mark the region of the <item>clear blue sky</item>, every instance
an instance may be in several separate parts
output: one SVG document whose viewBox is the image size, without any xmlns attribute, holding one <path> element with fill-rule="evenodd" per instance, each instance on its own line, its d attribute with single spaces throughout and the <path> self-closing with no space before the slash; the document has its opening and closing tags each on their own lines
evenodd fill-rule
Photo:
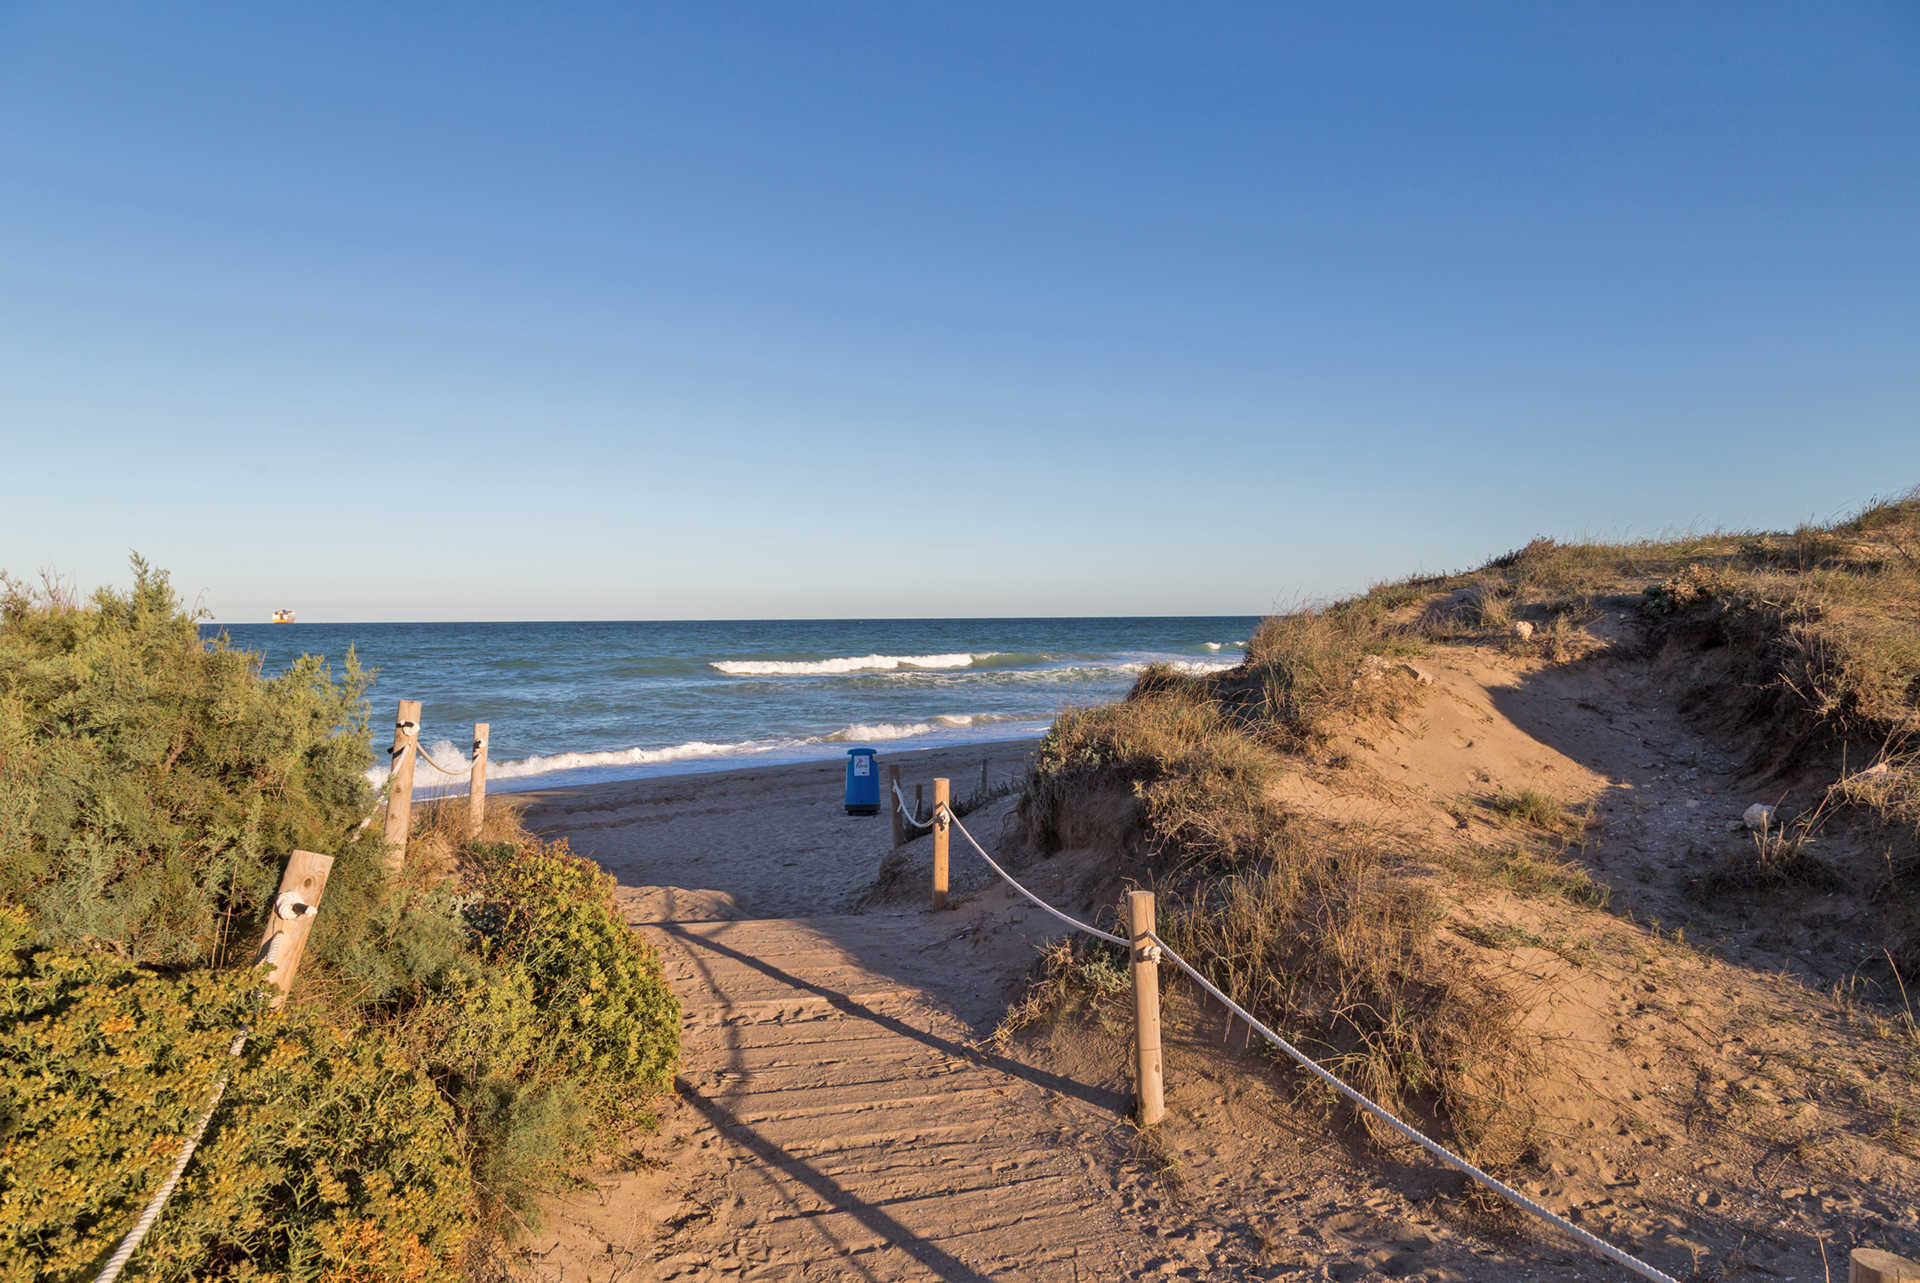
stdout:
<svg viewBox="0 0 1920 1283">
<path fill-rule="evenodd" d="M 1920 7 L 1886 3 L 558 6 L 0 5 L 0 567 L 120 583 L 137 548 L 224 621 L 251 621 L 284 604 L 313 619 L 1255 612 L 1395 574 L 1468 565 L 1530 538 L 1789 524 L 1920 482 Z"/>
</svg>

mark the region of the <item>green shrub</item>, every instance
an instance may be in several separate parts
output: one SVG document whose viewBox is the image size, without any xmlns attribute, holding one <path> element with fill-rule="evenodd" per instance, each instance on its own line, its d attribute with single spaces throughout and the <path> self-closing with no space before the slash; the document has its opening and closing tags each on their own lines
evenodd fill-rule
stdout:
<svg viewBox="0 0 1920 1283">
<path fill-rule="evenodd" d="M 678 1063 L 679 1004 L 665 984 L 656 954 L 630 930 L 612 903 L 614 880 L 589 861 L 571 855 L 565 843 L 477 843 L 465 852 L 477 901 L 467 912 L 484 958 L 524 982 L 527 992 L 537 996 L 539 1053 L 564 1070 L 603 1117 L 616 1119 L 644 1098 L 669 1088 Z"/>
<path fill-rule="evenodd" d="M 338 681 L 317 657 L 302 658 L 274 679 L 262 679 L 257 655 L 202 641 L 192 617 L 180 609 L 165 576 L 136 558 L 131 592 L 103 589 L 84 607 L 53 591 L 36 594 L 0 575 L 0 899 L 30 906 L 42 931 L 66 942 L 100 940 L 138 960 L 175 965 L 227 961 L 236 942 L 250 943 L 287 852 L 299 846 L 341 856 L 328 896 L 335 904 L 368 896 L 377 880 L 376 835 L 357 830 L 373 799 L 363 776 L 370 762 L 362 672 L 350 656 Z"/>
<path fill-rule="evenodd" d="M 644 1101 L 669 1085 L 678 1055 L 678 1009 L 653 954 L 613 912 L 609 877 L 502 818 L 489 823 L 516 840 L 474 847 L 460 882 L 416 859 L 403 879 L 388 881 L 379 832 L 360 828 L 370 808 L 365 677 L 351 658 L 338 681 L 311 656 L 267 680 L 256 656 L 204 641 L 159 574 L 136 559 L 131 592 L 103 590 L 82 606 L 56 588 L 34 593 L 0 575 L 0 1280 L 74 1276 L 97 1264 L 132 1223 L 223 1075 L 232 1079 L 205 1140 L 128 1278 L 274 1277 L 427 1280 L 456 1278 L 472 1243 L 532 1222 L 537 1197 L 615 1128 L 645 1121 Z M 336 856 L 296 998 L 283 1013 L 263 1013 L 247 963 L 286 854 L 297 845 Z M 237 1060 L 226 1054 L 236 1031 L 251 1022 L 252 1034 Z"/>
</svg>

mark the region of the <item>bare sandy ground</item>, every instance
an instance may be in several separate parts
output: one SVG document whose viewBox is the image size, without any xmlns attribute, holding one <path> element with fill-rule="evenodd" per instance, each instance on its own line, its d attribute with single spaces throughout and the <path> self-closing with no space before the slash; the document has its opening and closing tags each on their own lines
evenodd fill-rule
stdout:
<svg viewBox="0 0 1920 1283">
<path fill-rule="evenodd" d="M 686 775 L 521 794 L 527 827 L 549 836 L 566 836 L 575 852 L 590 857 L 637 894 L 670 888 L 702 890 L 731 896 L 739 916 L 793 917 L 848 912 L 872 885 L 891 846 L 888 816 L 848 816 L 844 809 L 844 758 L 834 761 Z M 1036 740 L 1009 742 L 880 755 L 879 770 L 898 765 L 907 792 L 938 777 L 950 777 L 954 798 L 967 799 L 981 788 L 983 764 L 989 788 L 1024 779 Z"/>
</svg>

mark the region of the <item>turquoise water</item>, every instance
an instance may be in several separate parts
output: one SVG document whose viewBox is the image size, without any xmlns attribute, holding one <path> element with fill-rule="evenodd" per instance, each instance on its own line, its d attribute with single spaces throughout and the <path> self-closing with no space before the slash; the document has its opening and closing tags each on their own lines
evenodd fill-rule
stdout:
<svg viewBox="0 0 1920 1283">
<path fill-rule="evenodd" d="M 372 693 L 374 738 L 384 751 L 398 698 L 422 700 L 422 742 L 437 761 L 458 768 L 477 720 L 490 723 L 490 782 L 504 788 L 573 784 L 757 764 L 838 757 L 855 744 L 898 750 L 1033 736 L 1064 708 L 1118 698 L 1146 664 L 1162 660 L 1205 670 L 1233 666 L 1258 620 L 1248 617 L 954 620 L 313 624 L 224 626 L 235 644 L 261 653 L 270 674 L 300 653 L 317 653 L 338 664 L 350 646 L 377 673 Z M 431 787 L 443 778 L 423 768 L 417 783 Z"/>
</svg>

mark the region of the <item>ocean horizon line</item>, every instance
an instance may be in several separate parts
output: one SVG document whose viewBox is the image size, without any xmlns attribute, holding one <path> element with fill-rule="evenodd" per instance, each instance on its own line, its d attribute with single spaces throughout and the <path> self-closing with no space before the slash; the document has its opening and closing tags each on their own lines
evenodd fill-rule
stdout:
<svg viewBox="0 0 1920 1283">
<path fill-rule="evenodd" d="M 474 619 L 297 619 L 290 624 L 280 623 L 279 628 L 303 624 L 403 626 L 438 624 L 465 625 L 561 625 L 617 623 L 736 624 L 831 623 L 852 624 L 863 623 L 990 622 L 1116 621 L 1261 619 L 1275 612 L 1265 611 L 1203 613 L 1082 613 L 1042 615 L 744 616 L 629 618 L 622 617 Z M 274 626 L 270 615 L 259 618 L 237 619 L 205 619 L 196 621 L 199 627 Z"/>
</svg>

